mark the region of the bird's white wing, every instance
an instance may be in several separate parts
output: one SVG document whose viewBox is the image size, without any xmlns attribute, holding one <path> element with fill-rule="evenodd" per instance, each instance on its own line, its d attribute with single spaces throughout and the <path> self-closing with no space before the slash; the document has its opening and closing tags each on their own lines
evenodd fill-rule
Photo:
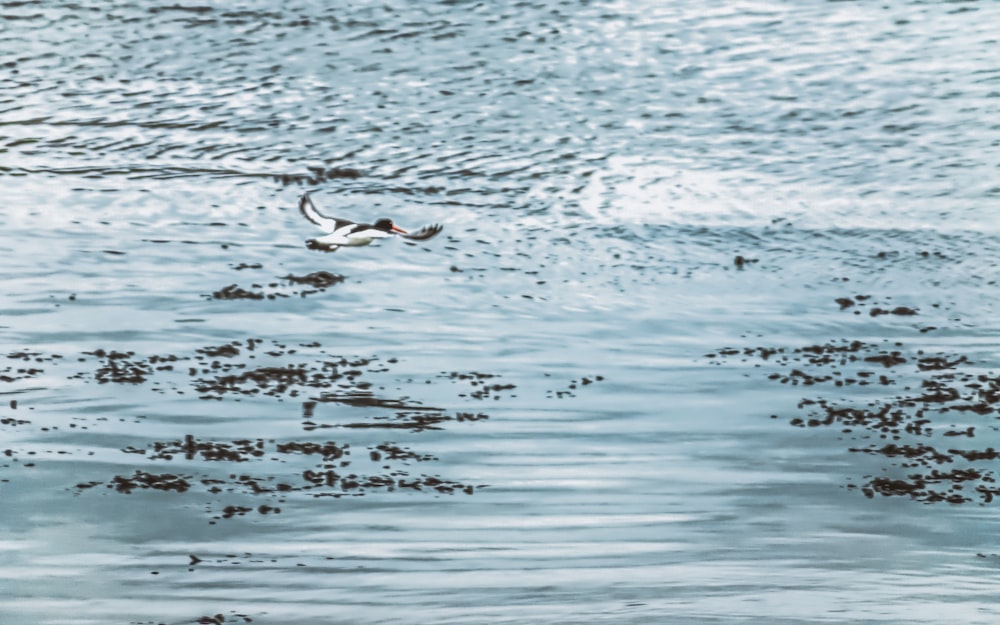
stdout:
<svg viewBox="0 0 1000 625">
<path fill-rule="evenodd" d="M 422 241 L 431 239 L 441 232 L 444 228 L 439 224 L 432 224 L 434 225 L 425 226 L 415 231 L 399 235 L 403 238 L 413 240 Z"/>
<path fill-rule="evenodd" d="M 305 193 L 300 199 L 299 206 L 300 211 L 304 217 L 327 232 L 332 233 L 343 227 L 353 225 L 353 222 L 338 219 L 325 216 L 318 212 L 311 199 L 309 193 Z"/>
</svg>

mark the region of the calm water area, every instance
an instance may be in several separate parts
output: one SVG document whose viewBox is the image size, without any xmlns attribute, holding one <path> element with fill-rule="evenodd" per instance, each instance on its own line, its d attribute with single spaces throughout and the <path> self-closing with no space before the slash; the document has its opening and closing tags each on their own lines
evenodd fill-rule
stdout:
<svg viewBox="0 0 1000 625">
<path fill-rule="evenodd" d="M 988 1 L 776 1 L 277 2 L 0 1 L 0 625 L 295 624 L 991 624 L 1000 622 L 1000 63 L 1000 4 Z M 366 223 L 387 216 L 407 230 L 439 222 L 444 232 L 426 242 L 396 238 L 330 253 L 305 248 L 305 240 L 323 234 L 297 211 L 307 190 L 324 213 Z"/>
</svg>

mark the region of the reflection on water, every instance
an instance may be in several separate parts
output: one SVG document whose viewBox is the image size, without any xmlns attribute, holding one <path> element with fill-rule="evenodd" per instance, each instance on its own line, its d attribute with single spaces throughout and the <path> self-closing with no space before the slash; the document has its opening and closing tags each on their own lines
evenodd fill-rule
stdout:
<svg viewBox="0 0 1000 625">
<path fill-rule="evenodd" d="M 0 296 L 0 519 L 0 621 L 41 623 L 588 622 L 995 622 L 997 453 L 996 186 L 998 79 L 990 50 L 998 9 L 991 4 L 892 2 L 875 7 L 822 1 L 784 6 L 541 2 L 516 5 L 364 3 L 350 7 L 113 3 L 98 10 L 67 3 L 8 2 L 0 10 L 0 177 L 4 182 L 3 292 Z M 445 224 L 431 241 L 395 239 L 327 255 L 304 247 L 317 230 L 296 209 L 306 190 L 327 213 L 363 222 L 387 216 L 404 225 Z"/>
</svg>

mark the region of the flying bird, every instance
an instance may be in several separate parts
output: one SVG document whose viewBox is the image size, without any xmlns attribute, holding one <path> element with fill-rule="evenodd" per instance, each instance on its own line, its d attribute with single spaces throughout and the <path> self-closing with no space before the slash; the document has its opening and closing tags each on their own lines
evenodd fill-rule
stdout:
<svg viewBox="0 0 1000 625">
<path fill-rule="evenodd" d="M 421 241 L 431 239 L 442 231 L 443 227 L 438 224 L 429 225 L 413 232 L 409 232 L 395 225 L 391 219 L 381 218 L 370 224 L 357 223 L 343 219 L 328 217 L 319 213 L 307 192 L 300 199 L 299 208 L 304 217 L 324 230 L 327 234 L 323 236 L 306 240 L 306 246 L 310 249 L 332 252 L 344 246 L 351 247 L 369 245 L 372 241 L 393 236 L 400 236 L 407 239 Z"/>
</svg>

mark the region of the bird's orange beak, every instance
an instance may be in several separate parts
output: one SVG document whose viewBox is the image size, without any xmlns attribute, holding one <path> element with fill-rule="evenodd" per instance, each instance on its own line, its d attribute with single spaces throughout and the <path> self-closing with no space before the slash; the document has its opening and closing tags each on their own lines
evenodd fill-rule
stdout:
<svg viewBox="0 0 1000 625">
<path fill-rule="evenodd" d="M 402 229 L 397 226 L 393 225 L 392 230 L 392 231 L 404 234 L 407 234 L 407 231 Z"/>
</svg>

